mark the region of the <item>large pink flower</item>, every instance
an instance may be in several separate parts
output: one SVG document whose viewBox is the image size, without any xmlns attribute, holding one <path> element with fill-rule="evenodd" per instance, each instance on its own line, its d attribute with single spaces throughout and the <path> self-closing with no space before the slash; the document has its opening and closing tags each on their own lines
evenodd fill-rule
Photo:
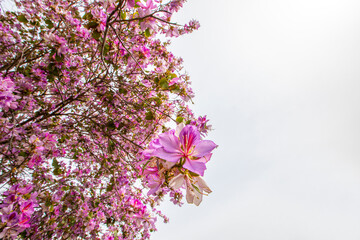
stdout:
<svg viewBox="0 0 360 240">
<path fill-rule="evenodd" d="M 181 131 L 177 137 L 176 131 L 170 131 L 159 135 L 159 142 L 163 147 L 156 149 L 153 154 L 155 156 L 170 162 L 176 163 L 182 160 L 184 168 L 203 176 L 206 168 L 205 163 L 210 159 L 212 150 L 218 146 L 215 143 L 209 140 L 201 140 L 200 134 L 197 128 L 191 125 L 187 125 L 181 129 Z"/>
</svg>

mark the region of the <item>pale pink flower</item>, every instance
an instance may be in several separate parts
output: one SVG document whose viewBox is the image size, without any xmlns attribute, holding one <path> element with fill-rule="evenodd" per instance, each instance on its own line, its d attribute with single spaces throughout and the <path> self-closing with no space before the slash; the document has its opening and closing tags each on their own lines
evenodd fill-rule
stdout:
<svg viewBox="0 0 360 240">
<path fill-rule="evenodd" d="M 186 199 L 188 203 L 193 203 L 197 206 L 201 203 L 203 195 L 207 194 L 212 192 L 204 180 L 204 179 L 199 176 L 192 178 L 186 175 L 182 174 L 179 174 L 173 178 L 169 183 L 169 186 L 175 190 L 181 187 L 185 184 L 186 188 Z"/>
<path fill-rule="evenodd" d="M 208 162 L 211 157 L 211 151 L 218 146 L 213 142 L 209 140 L 201 140 L 200 134 L 197 128 L 191 125 L 187 125 L 181 129 L 181 125 L 176 131 L 180 131 L 179 136 L 175 135 L 175 131 L 171 131 L 164 133 L 159 136 L 159 142 L 162 146 L 161 148 L 157 148 L 154 152 L 153 155 L 160 158 L 170 162 L 177 163 L 181 163 L 184 168 L 203 176 L 206 168 L 205 163 Z"/>
</svg>

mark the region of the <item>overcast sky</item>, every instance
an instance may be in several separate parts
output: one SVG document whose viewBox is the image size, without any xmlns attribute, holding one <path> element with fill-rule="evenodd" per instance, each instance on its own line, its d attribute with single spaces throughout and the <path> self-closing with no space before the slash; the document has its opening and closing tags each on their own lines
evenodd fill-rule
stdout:
<svg viewBox="0 0 360 240">
<path fill-rule="evenodd" d="M 360 240 L 360 234 L 360 1 L 350 0 L 241 0 L 237 1 L 189 0 L 177 15 L 178 21 L 184 23 L 193 18 L 198 19 L 202 25 L 199 31 L 173 41 L 173 52 L 184 59 L 186 68 L 191 77 L 196 95 L 194 108 L 197 114 L 207 114 L 215 129 L 208 137 L 219 145 L 209 163 L 205 178 L 213 192 L 205 198 L 199 207 L 185 204 L 181 208 L 165 202 L 162 209 L 170 218 L 169 224 L 158 223 L 158 232 L 153 234 L 153 240 L 217 240 L 221 239 L 262 240 Z"/>
</svg>

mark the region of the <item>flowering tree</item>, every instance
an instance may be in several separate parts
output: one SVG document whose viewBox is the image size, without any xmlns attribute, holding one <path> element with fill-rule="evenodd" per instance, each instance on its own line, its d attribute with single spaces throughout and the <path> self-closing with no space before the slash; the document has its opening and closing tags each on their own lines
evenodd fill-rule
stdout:
<svg viewBox="0 0 360 240">
<path fill-rule="evenodd" d="M 186 189 L 186 202 L 199 205 L 204 195 L 211 192 L 202 177 L 215 145 L 212 141 L 202 139 L 210 128 L 205 117 L 196 118 L 186 103 L 193 97 L 188 76 L 182 70 L 182 60 L 174 56 L 167 48 L 170 42 L 163 39 L 189 33 L 199 27 L 197 20 L 181 25 L 171 22 L 172 14 L 179 10 L 185 0 L 149 0 L 145 3 L 139 0 L 17 0 L 15 12 L 0 10 L 0 193 L 0 239 L 22 238 L 31 239 L 148 239 L 155 226 L 156 217 L 166 218 L 156 207 L 166 194 L 174 204 L 181 205 L 183 194 L 182 189 Z M 170 120 L 177 123 L 176 129 L 172 130 L 167 127 Z"/>
</svg>

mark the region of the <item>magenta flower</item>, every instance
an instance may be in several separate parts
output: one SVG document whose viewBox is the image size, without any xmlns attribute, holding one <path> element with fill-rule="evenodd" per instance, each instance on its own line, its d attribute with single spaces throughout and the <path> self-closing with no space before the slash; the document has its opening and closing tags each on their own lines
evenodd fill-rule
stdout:
<svg viewBox="0 0 360 240">
<path fill-rule="evenodd" d="M 153 194 L 157 192 L 160 188 L 162 184 L 163 184 L 165 179 L 162 176 L 164 175 L 160 175 L 157 167 L 149 167 L 143 171 L 146 176 L 146 178 L 148 183 L 147 185 L 150 189 L 147 194 L 148 196 Z"/>
<path fill-rule="evenodd" d="M 129 8 L 133 8 L 135 5 L 135 0 L 128 0 L 127 3 Z"/>
<path fill-rule="evenodd" d="M 205 163 L 208 162 L 211 156 L 211 151 L 218 146 L 213 141 L 207 140 L 201 140 L 200 134 L 197 128 L 191 125 L 186 125 L 188 126 L 178 128 L 177 132 L 181 131 L 177 137 L 176 131 L 171 131 L 164 133 L 159 136 L 159 141 L 162 147 L 157 149 L 153 154 L 155 156 L 170 162 L 177 163 L 180 161 L 183 167 L 195 173 L 200 174 L 202 177 L 206 168 Z"/>
<path fill-rule="evenodd" d="M 145 5 L 142 3 L 141 2 L 137 2 L 137 6 L 138 5 L 144 9 L 149 10 L 155 9 L 156 7 L 156 5 L 151 1 L 153 0 L 147 0 L 146 5 Z"/>
<path fill-rule="evenodd" d="M 171 28 L 169 28 L 166 32 L 166 37 L 178 37 L 180 34 L 178 30 L 179 29 L 175 27 L 175 28 L 173 27 Z"/>
<path fill-rule="evenodd" d="M 30 227 L 29 220 L 30 222 L 30 218 L 29 216 L 25 214 L 21 214 L 19 219 L 18 226 L 22 228 L 28 228 Z"/>
<path fill-rule="evenodd" d="M 21 212 L 25 214 L 30 215 L 34 212 L 34 203 L 31 201 L 26 201 L 22 203 L 21 202 L 20 208 Z"/>
</svg>

